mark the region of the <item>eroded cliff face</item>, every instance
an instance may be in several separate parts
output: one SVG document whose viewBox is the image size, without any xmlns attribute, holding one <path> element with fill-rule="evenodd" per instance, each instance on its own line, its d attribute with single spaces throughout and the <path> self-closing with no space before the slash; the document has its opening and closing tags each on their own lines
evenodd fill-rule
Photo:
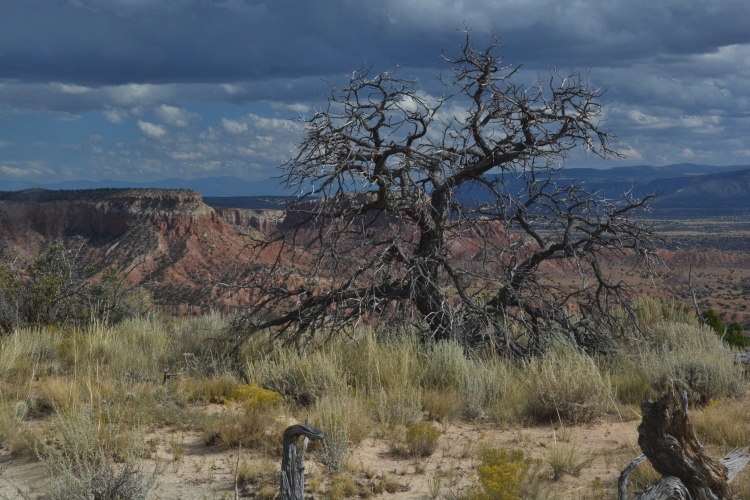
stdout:
<svg viewBox="0 0 750 500">
<path fill-rule="evenodd" d="M 264 210 L 233 208 L 215 208 L 216 213 L 226 222 L 236 226 L 254 229 L 264 234 L 271 234 L 276 231 L 284 220 L 284 210 Z"/>
<path fill-rule="evenodd" d="M 203 203 L 200 194 L 194 191 L 176 190 L 105 189 L 99 190 L 65 191 L 32 190 L 14 193 L 0 193 L 0 259 L 4 262 L 33 260 L 52 243 L 62 242 L 69 248 L 80 248 L 81 263 L 100 271 L 113 264 L 117 265 L 122 275 L 133 284 L 145 284 L 152 290 L 158 303 L 181 310 L 195 312 L 214 306 L 228 308 L 236 305 L 228 289 L 215 287 L 218 282 L 233 282 L 237 269 L 255 258 L 246 250 L 247 240 L 245 236 L 253 230 L 226 222 L 210 207 Z"/>
<path fill-rule="evenodd" d="M 76 235 L 93 242 L 107 242 L 118 238 L 140 224 L 148 223 L 174 226 L 183 224 L 185 217 L 213 216 L 213 209 L 203 204 L 200 194 L 193 191 L 175 190 L 103 189 L 97 190 L 63 191 L 33 190 L 10 193 L 0 193 L 0 221 L 4 229 L 4 236 L 11 237 L 32 231 L 47 239 L 60 239 Z"/>
</svg>

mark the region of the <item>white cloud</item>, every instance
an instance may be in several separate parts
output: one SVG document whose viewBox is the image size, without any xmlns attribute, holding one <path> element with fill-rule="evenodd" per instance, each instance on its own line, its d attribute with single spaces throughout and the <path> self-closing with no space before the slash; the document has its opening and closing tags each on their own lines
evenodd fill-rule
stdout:
<svg viewBox="0 0 750 500">
<path fill-rule="evenodd" d="M 166 134 L 166 128 L 163 126 L 154 124 L 140 120 L 139 120 L 137 124 L 141 132 L 146 136 L 151 139 L 157 140 L 163 138 Z"/>
<path fill-rule="evenodd" d="M 119 109 L 109 108 L 103 111 L 103 113 L 105 118 L 108 122 L 117 124 L 118 123 L 122 123 L 127 116 L 127 113 Z"/>
<path fill-rule="evenodd" d="M 173 97 L 175 90 L 173 85 L 137 84 L 131 84 L 102 87 L 103 97 L 110 102 L 116 107 L 123 108 L 130 108 L 138 106 L 150 106 L 169 100 Z"/>
<path fill-rule="evenodd" d="M 682 151 L 682 157 L 687 159 L 694 158 L 696 155 L 694 151 L 690 148 L 684 148 Z"/>
<path fill-rule="evenodd" d="M 88 87 L 72 84 L 57 83 L 52 85 L 56 86 L 60 92 L 67 94 L 81 94 L 86 93 L 92 90 Z"/>
<path fill-rule="evenodd" d="M 16 177 L 21 177 L 35 173 L 26 169 L 22 169 L 17 167 L 12 167 L 5 165 L 0 165 L 0 171 L 4 174 Z"/>
<path fill-rule="evenodd" d="M 4 174 L 10 176 L 18 178 L 30 176 L 35 176 L 44 175 L 48 176 L 53 173 L 50 169 L 43 166 L 41 162 L 34 161 L 20 162 L 11 161 L 0 165 L 0 174 Z"/>
<path fill-rule="evenodd" d="M 616 151 L 620 154 L 625 155 L 628 159 L 632 160 L 643 161 L 643 157 L 642 154 L 631 146 L 628 145 L 623 148 Z"/>
<path fill-rule="evenodd" d="M 201 159 L 205 156 L 199 152 L 182 152 L 170 151 L 168 154 L 169 157 L 175 160 L 181 161 L 196 160 Z"/>
<path fill-rule="evenodd" d="M 306 104 L 298 103 L 291 103 L 271 102 L 270 105 L 271 109 L 278 110 L 286 111 L 290 111 L 301 114 L 310 112 L 310 106 Z"/>
<path fill-rule="evenodd" d="M 248 130 L 248 124 L 244 122 L 222 118 L 222 125 L 225 131 L 234 134 L 240 134 Z"/>
<path fill-rule="evenodd" d="M 191 112 L 183 108 L 162 104 L 156 108 L 155 112 L 157 117 L 164 123 L 177 127 L 188 127 L 190 124 L 201 120 L 201 116 L 196 113 Z"/>
<path fill-rule="evenodd" d="M 222 84 L 221 87 L 226 93 L 232 96 L 239 95 L 245 93 L 245 90 L 241 87 L 236 85 L 228 84 Z"/>
</svg>

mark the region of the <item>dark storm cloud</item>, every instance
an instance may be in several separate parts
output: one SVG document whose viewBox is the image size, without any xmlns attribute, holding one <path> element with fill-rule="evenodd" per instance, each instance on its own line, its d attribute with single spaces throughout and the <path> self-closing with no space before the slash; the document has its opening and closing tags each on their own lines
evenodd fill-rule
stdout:
<svg viewBox="0 0 750 500">
<path fill-rule="evenodd" d="M 745 0 L 714 2 L 693 1 L 573 2 L 544 1 L 450 1 L 382 0 L 378 2 L 347 0 L 302 1 L 298 0 L 251 1 L 165 0 L 0 0 L 0 77 L 42 82 L 59 81 L 84 85 L 140 83 L 217 82 L 328 74 L 364 64 L 418 66 L 440 66 L 439 51 L 453 52 L 460 40 L 455 31 L 465 23 L 481 35 L 493 30 L 511 45 L 509 52 L 531 65 L 615 66 L 661 55 L 707 53 L 725 45 L 750 41 L 750 8 Z"/>
<path fill-rule="evenodd" d="M 741 0 L 455 0 L 0 0 L 0 178 L 107 176 L 122 178 L 212 175 L 219 172 L 263 178 L 273 176 L 303 132 L 284 120 L 325 101 L 329 81 L 338 84 L 349 70 L 371 66 L 375 72 L 399 67 L 400 76 L 415 79 L 426 96 L 437 97 L 446 91 L 435 78 L 446 65 L 440 54 L 455 56 L 464 40 L 461 29 L 469 27 L 476 46 L 483 47 L 492 32 L 501 37 L 506 64 L 523 66 L 517 77 L 522 84 L 547 75 L 549 67 L 587 72 L 591 85 L 605 89 L 605 124 L 618 135 L 631 163 L 673 163 L 746 164 L 750 159 L 750 2 Z M 575 152 L 572 162 L 600 167 L 597 159 Z M 45 148 L 29 146 L 44 141 Z M 92 136 L 103 138 L 89 145 Z"/>
<path fill-rule="evenodd" d="M 390 58 L 411 61 L 419 59 L 413 51 L 401 50 L 396 41 L 378 40 L 366 19 L 357 19 L 357 10 L 338 2 L 276 1 L 267 3 L 186 1 L 172 2 L 111 2 L 84 0 L 75 3 L 46 0 L 16 1 L 0 1 L 0 9 L 4 14 L 0 23 L 0 77 L 21 79 L 25 81 L 65 81 L 84 85 L 137 83 L 212 82 L 261 79 L 275 76 L 290 77 L 324 73 L 372 57 L 390 43 Z"/>
</svg>

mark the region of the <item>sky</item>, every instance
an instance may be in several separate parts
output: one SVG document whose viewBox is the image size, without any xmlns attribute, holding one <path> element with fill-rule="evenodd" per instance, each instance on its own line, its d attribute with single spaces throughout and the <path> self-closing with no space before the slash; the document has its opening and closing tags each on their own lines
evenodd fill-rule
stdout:
<svg viewBox="0 0 750 500">
<path fill-rule="evenodd" d="M 565 165 L 604 168 L 621 165 L 663 165 L 683 162 L 716 165 L 750 165 L 750 3 L 746 0 L 91 0 L 0 0 L 0 191 L 3 181 L 39 183 L 107 179 L 142 182 L 170 178 L 191 179 L 227 175 L 249 180 L 265 179 L 278 175 L 278 167 L 291 156 L 305 129 L 294 117 L 306 116 L 314 106 L 324 103 L 331 84 L 340 84 L 353 69 L 396 70 L 399 76 L 414 79 L 423 93 L 437 98 L 446 92 L 437 80 L 446 63 L 441 56 L 457 55 L 467 26 L 477 47 L 493 33 L 501 39 L 504 64 L 522 67 L 516 78 L 530 84 L 551 69 L 586 72 L 592 85 L 604 89 L 604 125 L 618 137 L 617 149 L 628 158 L 606 161 L 579 151 Z"/>
</svg>

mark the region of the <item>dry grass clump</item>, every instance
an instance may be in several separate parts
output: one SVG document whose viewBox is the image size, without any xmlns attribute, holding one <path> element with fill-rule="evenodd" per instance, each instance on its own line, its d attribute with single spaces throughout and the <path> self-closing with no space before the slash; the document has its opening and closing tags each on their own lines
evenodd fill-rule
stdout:
<svg viewBox="0 0 750 500">
<path fill-rule="evenodd" d="M 608 375 L 601 373 L 592 358 L 575 350 L 564 349 L 547 353 L 539 359 L 529 362 L 526 371 L 529 381 L 529 392 L 525 410 L 529 417 L 538 422 L 556 422 L 560 420 L 576 424 L 590 422 L 603 416 L 611 405 L 611 387 Z"/>
<path fill-rule="evenodd" d="M 245 369 L 247 378 L 252 380 L 260 386 L 279 393 L 292 403 L 301 406 L 312 406 L 325 393 L 338 393 L 346 388 L 346 378 L 341 369 L 340 353 L 331 346 L 327 348 L 315 351 L 308 354 L 302 354 L 290 349 L 277 348 L 264 358 L 248 360 Z"/>
<path fill-rule="evenodd" d="M 437 421 L 445 425 L 449 424 L 461 415 L 463 409 L 466 405 L 466 398 L 455 389 L 446 389 L 442 391 L 437 389 L 429 389 L 422 392 L 422 406 L 427 413 L 429 419 Z"/>
<path fill-rule="evenodd" d="M 644 490 L 662 477 L 653 467 L 648 459 L 630 473 L 628 485 L 628 490 L 629 498 L 636 493 Z M 637 454 L 636 454 L 632 455 L 634 459 Z M 627 461 L 623 466 L 623 468 L 627 463 Z"/>
<path fill-rule="evenodd" d="M 550 466 L 552 473 L 552 480 L 556 481 L 566 474 L 578 477 L 582 469 L 591 464 L 595 457 L 591 454 L 590 450 L 585 450 L 579 439 L 573 439 L 568 442 L 556 441 L 548 448 L 547 462 Z"/>
<path fill-rule="evenodd" d="M 463 389 L 466 380 L 470 377 L 471 373 L 475 369 L 473 360 L 469 359 L 464 352 L 464 348 L 456 342 L 440 342 L 428 347 L 424 355 L 424 365 L 421 377 L 421 382 L 424 387 L 429 387 L 437 390 L 458 389 Z"/>
<path fill-rule="evenodd" d="M 407 387 L 420 387 L 420 382 L 425 365 L 422 347 L 415 335 L 398 336 L 376 335 L 367 331 L 358 336 L 356 341 L 347 343 L 340 346 L 343 367 L 348 385 L 353 388 L 360 394 L 372 399 L 379 397 L 380 392 L 402 391 Z"/>
<path fill-rule="evenodd" d="M 44 468 L 48 481 L 48 497 L 56 499 L 83 498 L 112 498 L 145 499 L 155 482 L 159 466 L 150 474 L 142 473 L 136 461 L 144 455 L 145 448 L 142 436 L 136 429 L 121 429 L 115 425 L 102 426 L 99 415 L 83 410 L 70 415 L 59 415 L 47 438 L 36 442 L 36 453 Z"/>
<path fill-rule="evenodd" d="M 22 328 L 0 338 L 0 379 L 8 383 L 3 388 L 3 394 L 7 397 L 13 397 L 19 400 L 29 397 L 30 388 L 30 381 L 38 377 L 57 376 L 66 375 L 66 366 L 61 358 L 59 345 L 69 332 L 58 327 L 52 328 Z"/>
<path fill-rule="evenodd" d="M 746 385 L 742 368 L 735 365 L 722 346 L 721 341 L 709 327 L 674 323 L 658 323 L 651 326 L 647 332 L 655 347 L 652 351 L 645 353 L 643 362 L 646 370 L 650 375 L 651 383 L 657 391 L 662 392 L 672 388 L 687 390 L 691 402 L 705 404 L 712 399 L 718 399 L 727 397 L 734 398 L 744 394 Z"/>
<path fill-rule="evenodd" d="M 635 314 L 637 324 L 639 328 L 645 329 L 654 324 L 659 322 L 680 323 L 696 326 L 700 324 L 698 319 L 694 312 L 683 304 L 671 299 L 662 300 L 646 296 L 642 296 L 633 300 L 631 307 Z"/>
<path fill-rule="evenodd" d="M 690 417 L 697 436 L 703 444 L 713 444 L 718 446 L 725 452 L 737 447 L 747 446 L 750 441 L 750 413 L 746 402 L 733 400 L 723 399 L 719 400 L 711 400 L 702 411 L 691 411 Z"/>
<path fill-rule="evenodd" d="M 466 403 L 464 410 L 464 416 L 468 419 L 473 420 L 483 416 L 495 406 L 504 403 L 505 396 L 509 391 L 509 385 L 514 383 L 511 373 L 515 370 L 507 361 L 502 361 L 495 357 L 490 356 L 486 358 L 478 357 L 472 360 L 469 371 L 463 384 L 462 391 L 465 395 Z"/>
<path fill-rule="evenodd" d="M 657 398 L 658 394 L 651 384 L 651 380 L 650 373 L 646 370 L 641 356 L 623 354 L 613 359 L 601 363 L 601 369 L 607 371 L 610 375 L 610 382 L 618 402 L 628 405 L 636 405 L 645 399 L 652 399 Z"/>
<path fill-rule="evenodd" d="M 227 318 L 218 311 L 213 311 L 197 318 L 184 318 L 167 325 L 168 335 L 171 340 L 167 354 L 168 367 L 177 373 L 180 369 L 189 371 L 192 375 L 202 377 L 214 377 L 226 375 L 236 371 L 228 350 L 233 345 L 232 341 L 227 342 L 227 335 L 229 322 Z"/>
<path fill-rule="evenodd" d="M 23 428 L 21 424 L 27 414 L 27 407 L 25 403 L 21 402 L 15 404 L 3 400 L 0 404 L 0 442 L 14 455 L 34 450 L 33 449 L 33 437 L 30 432 Z"/>
<path fill-rule="evenodd" d="M 274 453 L 280 450 L 284 421 L 279 417 L 286 413 L 283 408 L 283 398 L 275 392 L 263 389 L 253 385 L 238 385 L 225 402 L 227 409 L 215 418 L 206 421 L 203 428 L 204 440 L 208 445 L 223 444 L 230 447 L 235 447 L 240 445 L 260 448 Z"/>
<path fill-rule="evenodd" d="M 414 424 L 406 429 L 405 440 L 406 447 L 409 455 L 415 457 L 427 457 L 432 455 L 437 448 L 440 432 L 430 423 L 425 421 Z"/>
<path fill-rule="evenodd" d="M 221 375 L 213 378 L 198 378 L 186 381 L 183 384 L 189 392 L 191 401 L 199 401 L 205 403 L 223 404 L 232 399 L 240 384 L 235 378 L 229 375 Z"/>
<path fill-rule="evenodd" d="M 323 396 L 316 405 L 314 422 L 317 422 L 318 427 L 325 432 L 325 439 L 321 442 L 319 451 L 317 453 L 319 459 L 325 467 L 334 472 L 339 472 L 344 465 L 348 456 L 350 447 L 358 444 L 370 433 L 371 423 L 368 412 L 359 399 L 347 393 Z"/>
</svg>

